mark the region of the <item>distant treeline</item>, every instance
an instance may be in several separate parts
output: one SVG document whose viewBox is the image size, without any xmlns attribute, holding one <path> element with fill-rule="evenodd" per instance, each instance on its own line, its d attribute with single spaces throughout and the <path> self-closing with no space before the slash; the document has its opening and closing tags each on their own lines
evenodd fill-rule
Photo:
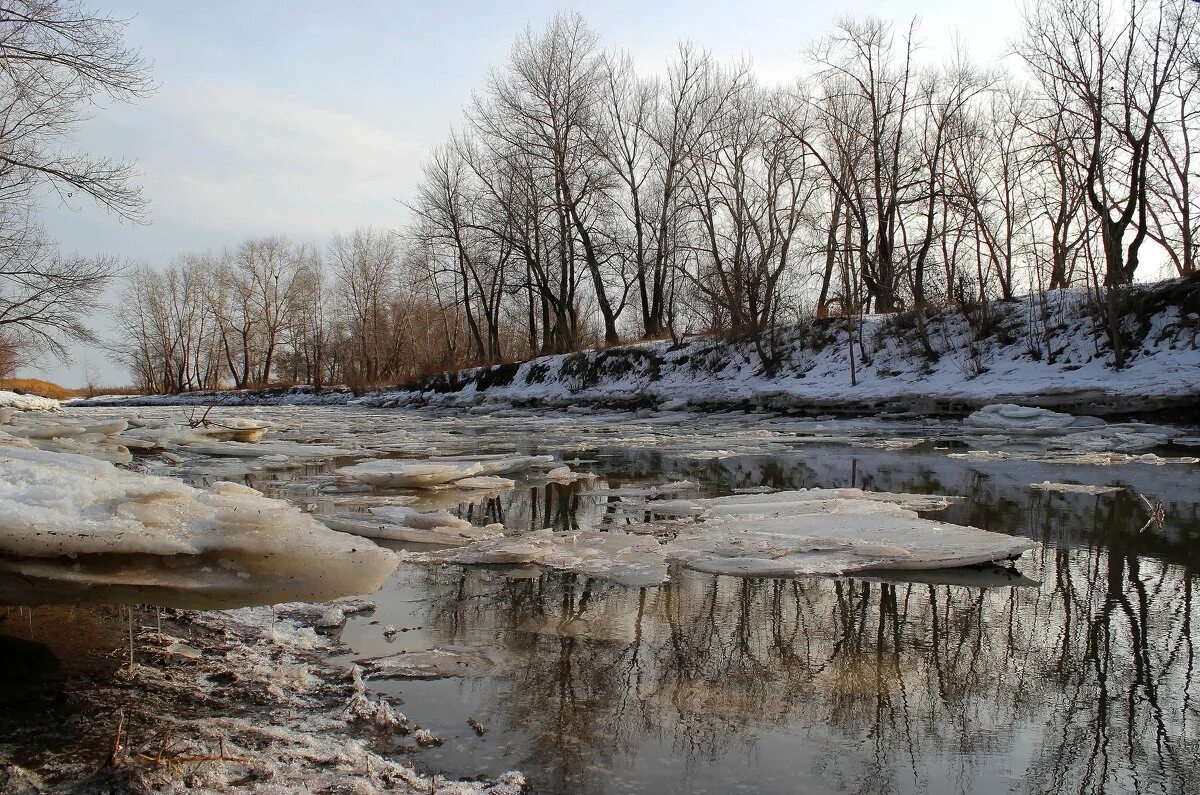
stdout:
<svg viewBox="0 0 1200 795">
<path fill-rule="evenodd" d="M 1200 145 L 1200 53 L 1196 3 L 1054 0 L 1030 5 L 1015 52 L 1023 77 L 972 64 L 962 52 L 939 64 L 923 57 L 918 26 L 848 18 L 806 49 L 808 65 L 792 84 L 765 87 L 745 62 L 723 63 L 691 44 L 681 44 L 661 75 L 641 75 L 627 52 L 602 49 L 593 30 L 577 15 L 558 15 L 541 31 L 527 31 L 470 102 L 459 130 L 431 154 L 410 207 L 412 221 L 399 232 L 362 230 L 320 248 L 275 238 L 253 240 L 222 254 L 184 257 L 164 270 L 145 268 L 132 275 L 118 313 L 123 333 L 118 349 L 145 389 L 162 392 L 286 381 L 364 384 L 403 381 L 429 371 L 700 331 L 748 334 L 809 316 L 843 316 L 1008 299 L 1020 293 L 1086 285 L 1099 299 L 1132 283 L 1143 260 L 1161 261 L 1180 276 L 1197 272 L 1198 218 L 1193 141 Z"/>
</svg>

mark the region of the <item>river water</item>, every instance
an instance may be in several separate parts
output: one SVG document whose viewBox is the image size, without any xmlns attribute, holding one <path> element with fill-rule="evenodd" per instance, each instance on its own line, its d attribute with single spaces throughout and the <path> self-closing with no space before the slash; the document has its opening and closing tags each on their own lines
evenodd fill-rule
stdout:
<svg viewBox="0 0 1200 795">
<path fill-rule="evenodd" d="M 343 661 L 446 646 L 489 648 L 503 663 L 493 674 L 468 678 L 371 681 L 445 741 L 412 757 L 423 768 L 463 777 L 519 769 L 544 793 L 688 792 L 1122 792 L 1179 793 L 1200 791 L 1200 682 L 1193 682 L 1200 616 L 1192 598 L 1200 565 L 1200 465 L 1161 462 L 1184 451 L 1156 447 L 1159 464 L 1133 458 L 1110 464 L 1068 463 L 1046 456 L 1036 439 L 971 438 L 955 421 L 874 420 L 821 422 L 756 415 L 437 414 L 333 408 L 239 410 L 282 427 L 272 438 L 298 444 L 355 444 L 399 456 L 516 451 L 553 454 L 597 478 L 568 484 L 521 482 L 512 490 L 476 496 L 458 491 L 424 493 L 420 505 L 447 508 L 478 525 L 501 521 L 508 530 L 619 528 L 626 516 L 612 492 L 688 480 L 702 497 L 748 490 L 832 487 L 955 495 L 964 498 L 936 518 L 1036 540 L 1041 545 L 1011 565 L 895 576 L 741 579 L 677 569 L 663 586 L 639 589 L 535 567 L 428 567 L 404 562 L 374 600 L 375 614 L 351 617 L 342 630 Z M 178 473 L 195 483 L 232 478 L 320 511 L 352 497 L 330 473 L 346 457 L 287 465 L 240 457 L 190 457 Z M 1102 495 L 1030 488 L 1045 481 L 1120 487 Z M 961 456 L 981 447 L 1008 451 L 1002 455 Z M 1147 521 L 1160 501 L 1162 522 Z M 467 720 L 487 727 L 479 737 Z"/>
</svg>

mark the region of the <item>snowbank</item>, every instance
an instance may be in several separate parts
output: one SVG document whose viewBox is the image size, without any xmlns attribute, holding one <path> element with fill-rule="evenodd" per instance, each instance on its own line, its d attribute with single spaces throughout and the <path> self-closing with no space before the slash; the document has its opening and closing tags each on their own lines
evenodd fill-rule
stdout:
<svg viewBox="0 0 1200 795">
<path fill-rule="evenodd" d="M 24 411 L 36 410 L 45 411 L 57 411 L 60 407 L 60 401 L 35 395 L 17 393 L 5 390 L 0 390 L 0 407 L 16 409 Z"/>
</svg>

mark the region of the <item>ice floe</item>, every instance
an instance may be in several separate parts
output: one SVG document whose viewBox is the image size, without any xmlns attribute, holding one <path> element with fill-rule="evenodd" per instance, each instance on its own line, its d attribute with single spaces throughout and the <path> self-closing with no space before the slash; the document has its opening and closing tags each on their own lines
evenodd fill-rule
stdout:
<svg viewBox="0 0 1200 795">
<path fill-rule="evenodd" d="M 503 528 L 499 525 L 478 527 L 444 510 L 430 511 L 421 511 L 405 506 L 379 506 L 370 508 L 369 513 L 347 512 L 318 516 L 324 523 L 333 530 L 371 538 L 417 543 L 448 545 L 459 545 L 501 536 Z"/>
<path fill-rule="evenodd" d="M 510 537 L 504 537 L 476 542 L 456 549 L 424 553 L 410 553 L 406 559 L 419 563 L 490 564 L 524 564 L 533 563 L 550 568 L 575 572 L 633 587 L 657 585 L 667 580 L 667 567 L 658 540 L 652 537 L 601 531 L 556 532 L 547 529 Z"/>
<path fill-rule="evenodd" d="M 1123 487 L 1115 486 L 1061 483 L 1045 481 L 1040 483 L 1031 483 L 1029 487 L 1038 490 L 1063 493 L 1072 493 L 1098 495 L 1122 491 Z"/>
<path fill-rule="evenodd" d="M 382 657 L 362 659 L 356 661 L 363 669 L 368 679 L 393 678 L 422 679 L 435 679 L 455 677 L 472 677 L 493 675 L 512 666 L 512 661 L 503 649 L 489 646 L 445 646 L 426 650 L 408 651 Z"/>
<path fill-rule="evenodd" d="M 1057 434 L 1083 429 L 1104 426 L 1104 421 L 1095 417 L 1069 415 L 1040 408 L 1008 404 L 993 404 L 984 406 L 964 419 L 963 425 L 970 428 L 975 428 L 1004 431 L 1008 433 Z"/>
<path fill-rule="evenodd" d="M 917 513 L 945 509 L 955 498 L 935 495 L 871 492 L 855 489 L 815 489 L 686 501 L 646 502 L 648 512 L 672 517 L 664 521 L 625 526 L 619 531 L 538 532 L 474 543 L 458 549 L 410 555 L 409 560 L 422 563 L 499 564 L 532 563 L 638 587 L 657 585 L 667 580 L 669 563 L 676 562 L 700 571 L 740 576 L 834 575 L 860 571 L 940 569 L 973 565 L 1011 559 L 1036 546 L 1030 540 L 923 518 Z"/>
<path fill-rule="evenodd" d="M 140 593 L 146 603 L 190 604 L 210 589 L 213 593 L 235 592 L 250 600 L 278 601 L 281 593 L 297 598 L 324 599 L 378 589 L 398 562 L 393 553 L 350 535 L 334 532 L 289 503 L 271 499 L 248 487 L 228 482 L 217 482 L 210 491 L 194 488 L 176 479 L 129 472 L 90 457 L 6 446 L 0 448 L 0 548 L 4 570 L 44 583 L 48 592 L 56 585 L 68 584 L 77 591 L 100 587 Z M 36 598 L 39 588 L 33 587 L 29 598 Z"/>
</svg>

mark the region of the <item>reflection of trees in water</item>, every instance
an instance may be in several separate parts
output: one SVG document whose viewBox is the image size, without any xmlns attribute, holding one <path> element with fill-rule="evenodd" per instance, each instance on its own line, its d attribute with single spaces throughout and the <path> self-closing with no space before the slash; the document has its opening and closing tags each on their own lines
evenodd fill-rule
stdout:
<svg viewBox="0 0 1200 795">
<path fill-rule="evenodd" d="M 1133 533 L 1143 523 L 1135 495 L 1088 496 L 998 489 L 986 478 L 968 476 L 949 490 L 968 496 L 951 520 L 1026 534 L 1054 545 L 1029 554 L 1020 565 L 1042 587 L 989 589 L 854 579 L 742 580 L 680 572 L 664 587 L 638 592 L 564 573 L 510 581 L 479 569 L 465 572 L 455 584 L 436 579 L 440 589 L 429 624 L 444 634 L 446 641 L 494 633 L 497 627 L 572 627 L 585 637 L 502 630 L 504 643 L 521 656 L 513 683 L 498 697 L 495 709 L 532 737 L 530 768 L 546 788 L 559 791 L 603 790 L 606 771 L 647 740 L 672 748 L 689 770 L 720 763 L 721 758 L 774 727 L 802 735 L 792 765 L 807 767 L 832 786 L 861 792 L 926 789 L 985 790 L 1012 785 L 1031 792 L 1185 791 L 1200 746 L 1200 709 L 1189 682 L 1195 668 L 1194 552 L 1179 541 L 1196 537 L 1195 512 L 1174 511 L 1163 535 Z M 560 517 L 574 499 L 571 491 L 536 495 L 540 517 Z M 588 503 L 588 511 L 604 511 L 602 502 Z"/>
</svg>

